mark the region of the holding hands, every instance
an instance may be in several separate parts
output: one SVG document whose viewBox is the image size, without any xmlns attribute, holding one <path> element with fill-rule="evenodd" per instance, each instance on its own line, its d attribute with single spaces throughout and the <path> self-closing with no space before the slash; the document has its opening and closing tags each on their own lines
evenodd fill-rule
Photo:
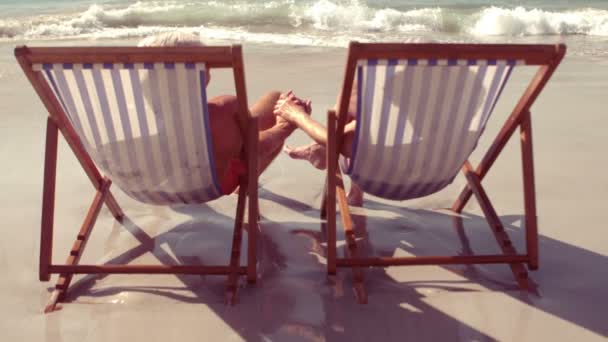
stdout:
<svg viewBox="0 0 608 342">
<path fill-rule="evenodd" d="M 310 116 L 312 109 L 310 100 L 305 100 L 298 98 L 291 90 L 286 93 L 280 95 L 279 99 L 276 103 L 273 112 L 276 116 L 277 122 L 283 121 L 296 126 L 299 118 L 303 116 Z"/>
</svg>

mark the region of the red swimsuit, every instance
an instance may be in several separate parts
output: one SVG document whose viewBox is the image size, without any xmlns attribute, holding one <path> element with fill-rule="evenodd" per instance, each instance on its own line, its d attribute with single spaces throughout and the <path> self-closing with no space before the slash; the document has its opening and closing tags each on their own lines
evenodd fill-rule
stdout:
<svg viewBox="0 0 608 342">
<path fill-rule="evenodd" d="M 245 174 L 246 170 L 246 166 L 240 159 L 234 158 L 229 161 L 225 172 L 220 182 L 221 189 L 223 194 L 227 195 L 233 193 L 239 185 L 239 179 L 241 175 Z"/>
</svg>

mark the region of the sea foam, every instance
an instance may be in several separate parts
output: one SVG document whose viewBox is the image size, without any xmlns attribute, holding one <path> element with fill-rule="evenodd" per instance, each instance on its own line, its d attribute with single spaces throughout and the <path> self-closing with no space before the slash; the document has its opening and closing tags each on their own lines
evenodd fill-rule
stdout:
<svg viewBox="0 0 608 342">
<path fill-rule="evenodd" d="M 511 37 L 549 35 L 574 35 L 608 37 L 608 11 L 588 8 L 563 11 L 550 11 L 538 9 L 494 7 L 467 9 L 432 7 L 406 9 L 384 8 L 373 8 L 361 1 L 318 0 L 307 2 L 291 0 L 279 0 L 267 2 L 254 2 L 242 0 L 234 2 L 210 1 L 187 2 L 170 1 L 137 2 L 130 5 L 110 6 L 93 5 L 79 12 L 55 14 L 25 15 L 10 19 L 0 19 L 0 39 L 109 38 L 139 37 L 158 32 L 176 29 L 214 33 L 221 36 L 244 37 L 258 41 L 305 42 L 320 45 L 343 44 L 343 40 L 359 39 L 363 41 L 378 40 L 402 40 L 418 34 L 433 35 L 441 39 L 443 35 L 466 37 L 502 36 Z"/>
<path fill-rule="evenodd" d="M 468 28 L 468 32 L 477 35 L 498 35 L 519 36 L 542 35 L 575 35 L 608 36 L 608 10 L 586 9 L 562 12 L 549 12 L 536 9 L 529 10 L 519 7 L 512 9 L 508 9 L 497 7 L 490 7 L 482 10 L 474 15 L 475 19 L 473 25 Z"/>
</svg>

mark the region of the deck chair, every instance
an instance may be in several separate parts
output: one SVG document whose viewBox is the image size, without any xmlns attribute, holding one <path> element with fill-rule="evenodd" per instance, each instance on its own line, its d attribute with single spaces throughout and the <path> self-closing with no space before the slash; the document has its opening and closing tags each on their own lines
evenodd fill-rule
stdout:
<svg viewBox="0 0 608 342">
<path fill-rule="evenodd" d="M 47 121 L 40 247 L 39 281 L 48 281 L 52 273 L 60 276 L 45 312 L 53 311 L 58 301 L 64 300 L 74 274 L 108 274 L 112 273 L 228 275 L 226 301 L 235 302 L 238 277 L 245 274 L 250 283 L 256 282 L 257 187 L 257 144 L 258 138 L 257 121 L 248 111 L 241 46 L 223 47 L 24 47 L 15 48 L 16 58 L 49 113 Z M 212 68 L 233 68 L 238 107 L 238 119 L 241 123 L 247 172 L 240 178 L 231 254 L 229 265 L 78 265 L 101 207 L 105 204 L 118 221 L 123 220 L 124 215 L 109 188 L 113 182 L 130 197 L 142 202 L 157 205 L 194 204 L 211 201 L 223 195 L 215 172 L 206 93 L 206 70 Z M 52 250 L 58 133 L 62 134 L 97 191 L 65 264 L 52 264 Z M 249 197 L 249 217 L 247 266 L 240 266 L 240 254 L 246 197 Z"/>
<path fill-rule="evenodd" d="M 353 267 L 355 295 L 361 304 L 368 300 L 362 282 L 362 268 L 375 266 L 495 263 L 509 264 L 520 287 L 530 288 L 525 264 L 531 270 L 538 269 L 538 248 L 530 108 L 562 59 L 567 48 L 563 45 L 481 45 L 441 44 L 365 44 L 352 42 L 349 49 L 338 112 L 328 111 L 327 181 L 321 212 L 322 217 L 327 217 L 327 266 L 329 274 L 335 274 L 338 267 Z M 393 257 L 358 257 L 353 223 L 345 195 L 343 172 L 365 192 L 385 199 L 405 200 L 423 197 L 440 191 L 453 181 L 460 169 L 464 174 L 468 183 L 450 210 L 459 214 L 471 196 L 475 195 L 503 253 L 496 255 Z M 481 183 L 509 139 L 519 126 L 521 143 L 525 210 L 526 253 L 518 255 Z M 539 66 L 538 70 L 484 157 L 476 168 L 468 161 L 513 69 L 521 65 Z M 351 159 L 338 158 L 344 139 L 344 130 L 353 83 L 357 86 L 356 126 Z M 345 236 L 347 257 L 339 258 L 336 251 L 336 198 L 339 205 Z"/>
</svg>

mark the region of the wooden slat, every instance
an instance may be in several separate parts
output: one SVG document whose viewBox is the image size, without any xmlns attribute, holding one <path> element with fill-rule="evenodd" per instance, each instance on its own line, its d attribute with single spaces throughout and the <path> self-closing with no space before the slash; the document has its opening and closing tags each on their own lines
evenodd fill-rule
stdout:
<svg viewBox="0 0 608 342">
<path fill-rule="evenodd" d="M 232 48 L 227 46 L 183 47 L 135 47 L 131 46 L 117 47 L 100 47 L 96 46 L 86 47 L 34 47 L 20 46 L 15 49 L 15 55 L 24 58 L 29 64 L 42 63 L 131 63 L 176 62 L 205 62 L 209 68 L 223 68 L 232 66 Z"/>
<path fill-rule="evenodd" d="M 40 245 L 39 266 L 39 281 L 46 281 L 50 280 L 49 266 L 52 262 L 54 216 L 55 198 L 56 172 L 58 139 L 58 128 L 52 118 L 48 117 L 47 122 L 45 150 L 44 178 L 41 225 Z"/>
<path fill-rule="evenodd" d="M 538 269 L 539 264 L 538 230 L 537 226 L 536 205 L 533 156 L 531 115 L 530 112 L 526 112 L 522 120 L 520 127 L 520 135 L 522 159 L 522 168 L 524 193 L 525 215 L 526 241 L 526 248 L 529 259 L 528 265 L 529 269 L 534 270 Z"/>
<path fill-rule="evenodd" d="M 336 194 L 338 202 L 340 212 L 344 230 L 346 234 L 354 234 L 353 229 L 353 223 L 348 204 L 342 176 L 341 171 L 337 167 L 336 174 Z"/>
<path fill-rule="evenodd" d="M 527 255 L 499 255 L 456 256 L 423 256 L 401 257 L 375 257 L 362 259 L 352 258 L 341 258 L 337 260 L 338 267 L 351 267 L 355 266 L 366 267 L 371 267 L 376 266 L 383 267 L 394 266 L 417 265 L 434 265 L 457 264 L 489 264 L 516 263 L 526 262 Z"/>
<path fill-rule="evenodd" d="M 436 59 L 502 59 L 523 60 L 529 65 L 543 65 L 552 63 L 556 56 L 565 54 L 566 46 L 562 44 L 555 45 L 519 44 L 412 44 L 390 43 L 351 43 L 351 52 L 353 47 L 357 50 L 355 55 L 357 59 L 383 58 L 404 59 L 410 58 L 419 59 L 433 58 Z"/>
<path fill-rule="evenodd" d="M 359 256 L 352 217 L 347 200 L 342 175 L 338 167 L 336 171 L 337 183 L 336 192 L 340 210 L 347 247 L 348 255 L 353 258 L 358 258 Z M 352 269 L 353 277 L 353 284 L 354 292 L 358 302 L 361 304 L 367 304 L 367 294 L 363 282 L 364 280 L 363 271 L 358 265 L 353 265 Z"/>
<path fill-rule="evenodd" d="M 323 188 L 321 205 L 320 208 L 320 218 L 322 219 L 326 219 L 327 217 L 327 198 L 328 184 L 328 180 L 326 175 Z"/>
<path fill-rule="evenodd" d="M 356 63 L 356 57 L 359 52 L 359 43 L 351 42 L 349 46 L 349 51 L 345 67 L 345 70 L 337 116 L 337 127 L 333 130 L 328 132 L 335 135 L 335 139 L 336 153 L 329 155 L 335 159 L 336 166 L 339 156 L 339 151 L 343 151 L 342 146 L 344 142 L 344 130 L 348 116 L 348 111 L 355 77 Z"/>
<path fill-rule="evenodd" d="M 327 126 L 328 136 L 326 152 L 327 164 L 327 198 L 326 203 L 327 223 L 327 262 L 328 274 L 336 274 L 336 202 L 336 176 L 337 164 L 336 133 L 336 116 L 335 111 L 331 110 L 327 112 Z"/>
<path fill-rule="evenodd" d="M 257 280 L 257 240 L 259 215 L 258 192 L 258 144 L 259 138 L 258 117 L 249 117 L 249 123 L 247 140 L 248 185 L 248 230 L 247 275 L 247 279 L 249 283 L 255 283 Z"/>
<path fill-rule="evenodd" d="M 232 61 L 235 87 L 238 105 L 238 111 L 237 115 L 239 122 L 239 126 L 244 137 L 247 136 L 248 133 L 246 128 L 249 122 L 249 118 L 253 116 L 249 113 L 244 66 L 242 55 L 242 48 L 238 45 L 234 45 L 232 48 Z"/>
<path fill-rule="evenodd" d="M 230 271 L 228 274 L 226 294 L 226 303 L 230 305 L 234 305 L 236 301 L 237 290 L 238 286 L 238 271 L 240 260 L 240 255 L 242 240 L 242 232 L 244 217 L 245 206 L 247 190 L 247 185 L 242 176 L 239 184 L 239 188 L 233 235 L 230 258 Z"/>
<path fill-rule="evenodd" d="M 93 274 L 189 274 L 212 275 L 226 275 L 230 273 L 232 269 L 230 266 L 216 266 L 180 265 L 109 265 L 51 265 L 50 268 L 51 273 Z M 242 266 L 237 268 L 238 274 L 246 274 L 246 267 Z"/>
</svg>

